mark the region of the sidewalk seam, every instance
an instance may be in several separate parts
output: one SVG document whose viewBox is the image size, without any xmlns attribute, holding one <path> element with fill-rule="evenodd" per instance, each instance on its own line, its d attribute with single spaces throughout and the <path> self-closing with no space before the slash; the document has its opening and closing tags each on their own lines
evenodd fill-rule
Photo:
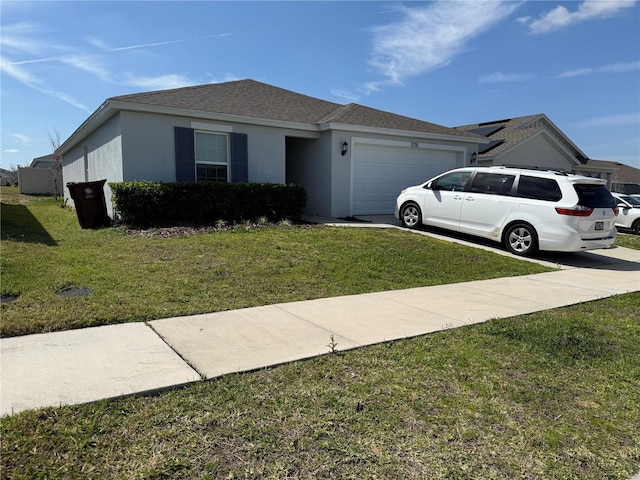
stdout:
<svg viewBox="0 0 640 480">
<path fill-rule="evenodd" d="M 207 379 L 206 375 L 204 374 L 194 365 L 188 360 L 169 343 L 167 341 L 156 329 L 152 326 L 150 321 L 145 321 L 144 323 L 157 337 L 161 339 L 163 343 L 169 347 L 182 361 L 194 371 L 196 372 L 202 381 Z"/>
</svg>

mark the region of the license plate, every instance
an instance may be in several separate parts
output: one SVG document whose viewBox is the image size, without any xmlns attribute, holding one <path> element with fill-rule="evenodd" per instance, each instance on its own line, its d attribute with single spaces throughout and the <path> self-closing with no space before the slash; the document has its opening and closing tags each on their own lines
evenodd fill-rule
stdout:
<svg viewBox="0 0 640 480">
<path fill-rule="evenodd" d="M 596 222 L 595 225 L 595 230 L 598 231 L 603 230 L 604 228 L 604 222 Z"/>
</svg>

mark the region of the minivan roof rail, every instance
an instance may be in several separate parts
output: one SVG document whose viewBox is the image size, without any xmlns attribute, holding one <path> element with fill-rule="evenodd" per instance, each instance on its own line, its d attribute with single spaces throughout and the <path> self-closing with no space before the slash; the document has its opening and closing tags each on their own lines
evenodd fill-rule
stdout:
<svg viewBox="0 0 640 480">
<path fill-rule="evenodd" d="M 558 175 L 564 176 L 568 176 L 574 173 L 560 170 L 549 169 L 534 167 L 519 166 L 501 165 L 491 165 L 490 168 L 500 169 L 501 168 L 509 168 L 521 170 L 544 171 Z"/>
</svg>

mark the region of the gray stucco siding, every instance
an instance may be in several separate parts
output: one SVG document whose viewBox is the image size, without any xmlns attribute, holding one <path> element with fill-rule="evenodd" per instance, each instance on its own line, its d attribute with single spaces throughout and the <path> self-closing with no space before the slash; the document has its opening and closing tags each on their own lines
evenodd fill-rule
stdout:
<svg viewBox="0 0 640 480">
<path fill-rule="evenodd" d="M 175 163 L 174 126 L 189 126 L 189 120 L 169 116 L 132 112 L 122 112 L 123 145 L 122 149 L 123 161 L 123 181 L 141 181 L 170 182 L 175 180 Z"/>
<path fill-rule="evenodd" d="M 563 168 L 569 170 L 576 165 L 574 159 L 566 152 L 559 148 L 557 144 L 551 142 L 543 135 L 538 135 L 519 145 L 517 149 L 509 151 L 504 154 L 499 156 L 498 164 L 505 165 L 525 167 L 532 167 L 554 169 L 559 169 Z"/>
<path fill-rule="evenodd" d="M 123 177 L 122 158 L 122 143 L 120 115 L 116 114 L 63 155 L 62 161 L 63 167 L 63 180 L 65 184 L 64 198 L 69 204 L 73 204 L 66 184 L 72 182 L 95 181 L 105 179 L 109 182 L 122 181 Z M 105 183 L 105 198 L 109 215 L 113 215 L 111 200 L 112 193 L 109 186 Z M 86 172 L 85 169 L 85 147 L 87 154 Z"/>
<path fill-rule="evenodd" d="M 248 146 L 248 182 L 265 183 L 285 183 L 286 179 L 286 141 L 287 131 L 282 129 L 260 126 L 237 124 L 234 128 L 234 132 L 247 134 Z"/>
</svg>

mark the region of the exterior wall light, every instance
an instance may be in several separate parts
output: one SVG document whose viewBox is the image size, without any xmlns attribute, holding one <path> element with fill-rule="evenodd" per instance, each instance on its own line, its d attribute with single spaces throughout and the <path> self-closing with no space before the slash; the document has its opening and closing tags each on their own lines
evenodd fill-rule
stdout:
<svg viewBox="0 0 640 480">
<path fill-rule="evenodd" d="M 341 155 L 344 156 L 345 156 L 348 151 L 348 143 L 346 141 L 342 144 L 341 151 Z"/>
<path fill-rule="evenodd" d="M 475 163 L 477 159 L 477 154 L 475 151 L 471 156 L 470 163 Z"/>
</svg>

